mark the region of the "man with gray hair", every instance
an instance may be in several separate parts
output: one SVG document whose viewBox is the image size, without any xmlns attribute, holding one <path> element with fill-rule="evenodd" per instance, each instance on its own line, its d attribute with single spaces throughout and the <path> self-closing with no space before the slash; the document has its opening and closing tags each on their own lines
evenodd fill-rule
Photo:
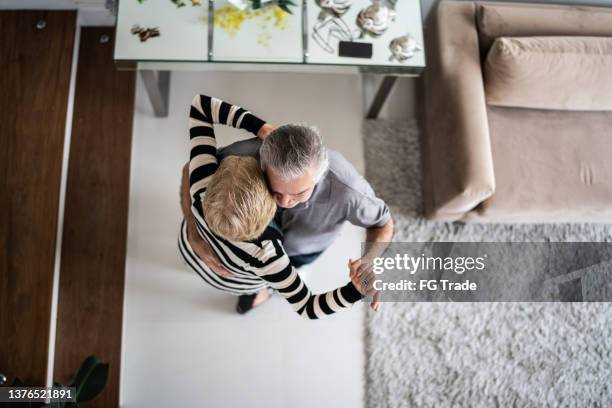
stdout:
<svg viewBox="0 0 612 408">
<path fill-rule="evenodd" d="M 345 221 L 367 229 L 366 242 L 389 242 L 393 234 L 393 222 L 388 208 L 384 201 L 377 197 L 369 184 L 341 154 L 325 147 L 320 134 L 316 128 L 298 124 L 288 124 L 274 129 L 268 124 L 270 132 L 260 132 L 259 137 L 237 142 L 220 150 L 221 158 L 231 155 L 248 155 L 259 158 L 262 169 L 266 175 L 270 190 L 279 207 L 275 220 L 284 233 L 284 246 L 294 265 L 298 267 L 312 262 L 333 243 Z"/>
<path fill-rule="evenodd" d="M 374 192 L 369 184 L 341 154 L 324 146 L 319 131 L 315 128 L 299 124 L 289 124 L 276 128 L 266 123 L 254 138 L 237 142 L 218 150 L 219 159 L 233 155 L 248 155 L 259 159 L 260 165 L 266 176 L 269 188 L 279 208 L 274 219 L 284 235 L 283 245 L 293 265 L 299 267 L 313 262 L 330 246 L 337 237 L 345 220 L 366 229 L 366 243 L 385 243 L 391 241 L 393 234 L 393 221 L 388 207 Z M 351 275 L 371 266 L 370 260 L 379 255 L 387 245 L 370 245 L 367 253 L 360 259 L 355 261 L 349 260 Z M 202 259 L 220 275 L 225 272 L 215 255 L 202 248 Z M 371 306 L 377 311 L 379 304 L 374 301 Z"/>
</svg>

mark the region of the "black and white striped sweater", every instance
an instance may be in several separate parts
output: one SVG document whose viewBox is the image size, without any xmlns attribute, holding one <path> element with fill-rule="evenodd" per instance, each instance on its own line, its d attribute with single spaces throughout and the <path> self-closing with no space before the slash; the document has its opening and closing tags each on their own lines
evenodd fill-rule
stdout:
<svg viewBox="0 0 612 408">
<path fill-rule="evenodd" d="M 216 274 L 197 257 L 189 245 L 185 222 L 178 241 L 181 253 L 186 261 L 206 282 L 219 289 L 235 294 L 250 294 L 270 286 L 287 300 L 298 314 L 309 319 L 317 319 L 349 307 L 363 297 L 351 282 L 344 286 L 323 294 L 313 295 L 296 272 L 282 246 L 282 234 L 270 225 L 258 239 L 248 242 L 242 242 L 226 240 L 214 234 L 204 220 L 202 202 L 205 198 L 206 188 L 218 165 L 216 142 L 214 131 L 214 124 L 222 124 L 246 130 L 256 135 L 265 122 L 240 107 L 203 95 L 197 95 L 192 102 L 190 112 L 190 157 L 189 168 L 190 194 L 192 198 L 191 209 L 196 220 L 199 234 L 211 246 L 223 265 L 235 275 L 229 279 Z"/>
</svg>

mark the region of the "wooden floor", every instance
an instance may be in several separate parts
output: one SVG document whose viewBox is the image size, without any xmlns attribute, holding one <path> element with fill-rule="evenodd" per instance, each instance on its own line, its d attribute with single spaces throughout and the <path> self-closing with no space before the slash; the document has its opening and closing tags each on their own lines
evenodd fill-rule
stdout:
<svg viewBox="0 0 612 408">
<path fill-rule="evenodd" d="M 65 129 L 76 22 L 76 13 L 72 11 L 0 11 L 0 24 L 0 153 L 0 372 L 7 376 L 10 384 L 16 376 L 29 385 L 45 385 L 47 374 L 53 278 L 56 259 L 56 240 Z M 82 361 L 91 354 L 110 364 L 109 380 L 102 394 L 84 406 L 93 407 L 117 407 L 119 403 L 122 323 L 132 129 L 135 91 L 135 71 L 116 70 L 113 60 L 114 29 L 110 27 L 87 27 L 81 31 L 66 189 L 62 238 L 53 381 L 68 384 Z"/>
<path fill-rule="evenodd" d="M 31 385 L 45 385 L 46 376 L 56 239 L 59 195 L 66 115 L 76 18 L 74 11 L 0 11 L 0 286 L 0 370 L 11 380 L 16 376 Z M 45 21 L 46 27 L 40 30 L 35 27 L 39 21 Z"/>
<path fill-rule="evenodd" d="M 102 394 L 86 406 L 91 407 L 117 407 L 119 400 L 119 383 L 124 283 L 132 129 L 135 89 L 135 71 L 117 71 L 113 62 L 114 29 L 109 27 L 86 27 L 81 32 L 72 134 L 67 184 L 61 261 L 55 361 L 55 380 L 67 381 L 82 361 L 91 353 L 111 365 L 108 384 Z"/>
</svg>

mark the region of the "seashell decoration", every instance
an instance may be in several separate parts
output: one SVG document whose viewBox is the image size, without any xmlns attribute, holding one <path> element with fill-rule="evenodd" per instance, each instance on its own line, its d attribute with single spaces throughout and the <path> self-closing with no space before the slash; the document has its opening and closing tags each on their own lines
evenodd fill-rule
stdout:
<svg viewBox="0 0 612 408">
<path fill-rule="evenodd" d="M 359 12 L 357 19 L 357 24 L 363 31 L 376 36 L 382 35 L 386 31 L 390 24 L 395 20 L 396 12 L 385 4 L 383 4 L 381 0 L 374 0 L 372 4 Z"/>
<path fill-rule="evenodd" d="M 332 13 L 338 17 L 341 16 L 349 9 L 353 2 L 353 0 L 317 0 L 317 4 L 324 10 Z"/>
<path fill-rule="evenodd" d="M 417 43 L 416 39 L 409 34 L 403 36 L 395 38 L 390 42 L 389 47 L 391 54 L 390 61 L 396 60 L 399 62 L 403 62 L 408 59 L 414 56 L 415 51 L 422 50 L 422 47 Z"/>
</svg>

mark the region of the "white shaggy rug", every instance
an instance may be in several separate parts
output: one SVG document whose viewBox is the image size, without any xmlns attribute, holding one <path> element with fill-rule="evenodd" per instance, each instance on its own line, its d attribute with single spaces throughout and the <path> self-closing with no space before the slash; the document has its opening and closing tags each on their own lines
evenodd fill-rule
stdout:
<svg viewBox="0 0 612 408">
<path fill-rule="evenodd" d="M 379 313 L 368 312 L 366 319 L 367 387 L 367 407 L 612 407 L 612 304 L 604 303 L 385 303 Z M 407 242 L 428 241 L 505 241 L 524 242 L 567 241 L 612 241 L 612 225 L 589 224 L 465 224 L 427 221 L 421 217 L 421 173 L 417 126 L 415 121 L 376 121 L 364 121 L 363 129 L 366 166 L 366 176 L 379 196 L 390 205 L 396 224 L 395 241 Z"/>
</svg>

